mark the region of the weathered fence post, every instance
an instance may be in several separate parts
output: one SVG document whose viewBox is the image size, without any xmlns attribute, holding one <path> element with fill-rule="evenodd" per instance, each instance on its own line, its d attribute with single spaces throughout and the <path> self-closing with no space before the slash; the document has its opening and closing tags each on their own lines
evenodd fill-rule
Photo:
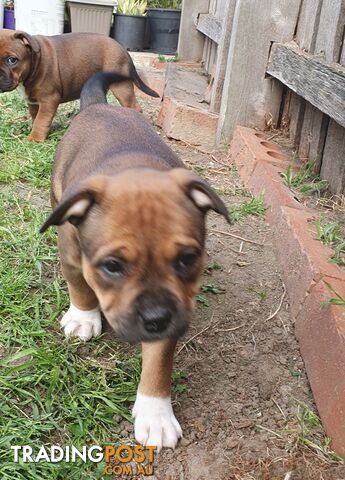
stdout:
<svg viewBox="0 0 345 480">
<path fill-rule="evenodd" d="M 286 42 L 292 40 L 298 16 L 300 5 L 300 0 L 291 0 L 287 2 L 283 0 L 238 0 L 236 3 L 228 56 L 227 69 L 225 77 L 217 137 L 217 143 L 228 143 L 236 125 L 242 125 L 265 128 L 265 123 L 276 123 L 278 118 L 282 95 L 282 85 L 274 79 L 266 77 L 265 73 L 272 42 Z"/>
<path fill-rule="evenodd" d="M 181 61 L 197 62 L 201 61 L 204 44 L 204 37 L 196 28 L 197 17 L 199 13 L 208 13 L 209 0 L 184 0 L 182 6 L 182 10 L 178 48 L 178 56 Z"/>
</svg>

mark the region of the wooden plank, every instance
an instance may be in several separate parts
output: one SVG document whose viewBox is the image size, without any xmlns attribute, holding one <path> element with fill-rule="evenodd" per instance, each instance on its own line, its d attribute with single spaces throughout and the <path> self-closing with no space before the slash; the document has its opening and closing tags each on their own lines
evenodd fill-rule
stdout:
<svg viewBox="0 0 345 480">
<path fill-rule="evenodd" d="M 340 57 L 340 63 L 341 65 L 345 65 L 345 30 L 344 32 L 344 37 L 342 51 Z"/>
<path fill-rule="evenodd" d="M 314 53 L 315 46 L 322 4 L 324 0 L 303 0 L 302 4 L 296 32 L 295 40 L 301 49 L 305 50 L 310 53 Z"/>
<path fill-rule="evenodd" d="M 305 112 L 306 101 L 291 90 L 290 106 L 289 111 L 290 122 L 289 129 L 290 137 L 297 146 L 300 142 L 302 126 Z"/>
<path fill-rule="evenodd" d="M 302 161 L 310 161 L 314 163 L 315 167 L 315 172 L 319 174 L 321 169 L 321 163 L 327 129 L 328 129 L 329 117 L 314 107 L 309 103 L 306 104 L 304 119 L 301 131 L 301 136 L 299 146 L 299 155 Z"/>
<path fill-rule="evenodd" d="M 345 126 L 345 111 L 344 107 L 345 97 L 345 67 L 335 64 L 328 64 L 321 59 L 305 52 L 301 51 L 294 42 L 287 44 L 274 44 L 271 51 L 267 72 L 271 75 L 279 80 L 320 110 L 328 115 L 339 123 L 340 125 Z"/>
<path fill-rule="evenodd" d="M 272 42 L 287 42 L 293 38 L 299 12 L 300 0 L 249 0 L 238 0 L 236 4 L 227 62 L 217 136 L 217 143 L 225 143 L 229 141 L 236 125 L 265 128 L 265 116 L 269 115 L 273 120 L 273 125 L 277 124 L 279 116 L 283 87 L 279 82 L 265 76 L 265 72 Z"/>
<path fill-rule="evenodd" d="M 326 61 L 331 62 L 338 62 L 340 58 L 340 53 L 343 39 L 345 16 L 345 0 L 323 0 L 318 31 L 315 48 L 315 53 L 323 55 Z"/>
<path fill-rule="evenodd" d="M 214 79 L 213 87 L 211 96 L 210 109 L 212 112 L 219 113 L 224 83 L 227 64 L 228 53 L 232 29 L 233 22 L 236 3 L 237 0 L 233 0 L 225 3 L 224 19 L 222 36 L 217 53 L 217 60 Z"/>
<path fill-rule="evenodd" d="M 221 39 L 222 31 L 222 22 L 213 15 L 209 14 L 200 14 L 198 18 L 197 25 L 197 30 L 205 35 L 219 45 Z"/>
<path fill-rule="evenodd" d="M 204 36 L 204 48 L 202 60 L 203 65 L 204 69 L 208 74 L 209 72 L 209 60 L 211 52 L 211 46 L 212 42 L 209 38 Z"/>
<path fill-rule="evenodd" d="M 326 139 L 321 169 L 321 178 L 328 180 L 330 191 L 334 194 L 345 194 L 345 130 L 339 125 L 331 119 L 329 126 Z"/>
<path fill-rule="evenodd" d="M 208 13 L 212 15 L 215 15 L 217 8 L 217 0 L 210 0 L 209 8 Z"/>
<path fill-rule="evenodd" d="M 303 9 L 305 12 L 304 25 L 302 25 L 300 19 L 297 31 L 296 41 L 302 49 L 305 49 L 311 53 L 315 52 L 317 43 L 317 54 L 323 54 L 322 52 L 328 51 L 327 60 L 337 61 L 337 55 L 332 56 L 329 49 L 329 40 L 336 37 L 340 18 L 340 13 L 338 7 L 338 15 L 335 11 L 339 5 L 338 0 L 335 0 L 337 5 L 333 6 L 332 2 L 316 0 L 304 0 L 302 8 L 301 17 L 303 16 Z M 299 148 L 299 155 L 314 162 L 316 173 L 320 173 L 323 154 L 329 122 L 329 117 L 307 102 L 301 132 Z"/>
<path fill-rule="evenodd" d="M 306 107 L 307 102 L 293 92 L 291 94 L 291 105 L 289 110 L 290 124 L 289 135 L 296 145 L 303 145 L 303 149 L 299 151 L 302 157 L 305 156 L 307 146 L 309 152 L 309 145 L 307 142 L 311 139 L 316 140 L 316 132 L 311 132 L 306 129 L 314 127 L 313 119 L 308 117 L 313 115 L 313 110 Z M 320 16 L 321 8 L 323 0 L 303 0 L 296 30 L 295 40 L 300 48 L 308 52 L 313 53 L 315 46 L 318 27 Z"/>
<path fill-rule="evenodd" d="M 343 66 L 345 63 L 341 50 L 345 48 L 343 44 L 344 34 L 345 10 L 345 0 L 324 0 L 317 40 L 316 45 L 316 53 L 322 54 L 330 61 L 340 61 Z M 335 194 L 345 193 L 345 130 L 334 121 L 330 120 L 327 131 L 325 140 L 320 174 L 322 178 L 328 181 L 330 191 Z"/>
<path fill-rule="evenodd" d="M 182 6 L 182 10 L 180 28 L 178 47 L 178 56 L 181 61 L 188 62 L 200 62 L 202 58 L 205 38 L 203 34 L 197 31 L 196 27 L 197 19 L 200 13 L 204 13 L 208 12 L 209 4 L 209 0 L 193 0 L 193 2 L 187 1 L 183 1 Z"/>
</svg>

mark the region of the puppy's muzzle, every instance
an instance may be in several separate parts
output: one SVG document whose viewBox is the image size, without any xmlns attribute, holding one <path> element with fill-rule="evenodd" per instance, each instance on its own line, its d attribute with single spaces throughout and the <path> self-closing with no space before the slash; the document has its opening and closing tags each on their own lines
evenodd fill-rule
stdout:
<svg viewBox="0 0 345 480">
<path fill-rule="evenodd" d="M 143 323 L 144 329 L 149 333 L 161 333 L 165 331 L 168 327 L 171 321 L 172 317 L 172 312 L 169 308 L 162 306 L 157 305 L 150 308 L 146 308 L 141 310 L 139 309 L 137 313 L 139 317 Z"/>
<path fill-rule="evenodd" d="M 5 92 L 13 90 L 18 86 L 18 84 L 11 76 L 5 68 L 3 68 L 0 72 L 0 92 Z"/>
<path fill-rule="evenodd" d="M 137 298 L 134 307 L 140 323 L 139 328 L 150 335 L 163 335 L 167 332 L 176 328 L 178 323 L 180 323 L 177 313 L 177 299 L 167 290 L 162 288 L 155 291 L 143 291 Z"/>
<path fill-rule="evenodd" d="M 132 307 L 131 313 L 122 317 L 121 327 L 115 329 L 120 337 L 126 341 L 132 343 L 136 343 L 142 341 L 150 341 L 168 338 L 178 338 L 186 332 L 188 326 L 189 314 L 184 309 L 176 297 L 166 289 L 159 289 L 155 291 L 144 291 L 138 295 Z"/>
</svg>

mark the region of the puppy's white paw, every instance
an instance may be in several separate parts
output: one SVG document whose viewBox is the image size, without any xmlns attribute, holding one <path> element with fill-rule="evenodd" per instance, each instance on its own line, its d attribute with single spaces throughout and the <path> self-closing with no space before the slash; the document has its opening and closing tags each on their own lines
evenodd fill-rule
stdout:
<svg viewBox="0 0 345 480">
<path fill-rule="evenodd" d="M 156 446 L 158 451 L 163 447 L 175 448 L 179 438 L 182 438 L 182 430 L 177 420 L 174 415 L 170 397 L 166 398 L 162 398 L 144 395 L 137 392 L 136 400 L 133 409 L 132 414 L 135 419 L 135 438 L 141 445 Z"/>
<path fill-rule="evenodd" d="M 81 340 L 86 341 L 93 337 L 101 334 L 102 328 L 101 314 L 98 308 L 86 311 L 80 310 L 71 303 L 69 310 L 65 313 L 60 322 L 67 337 L 72 336 L 79 337 Z"/>
</svg>

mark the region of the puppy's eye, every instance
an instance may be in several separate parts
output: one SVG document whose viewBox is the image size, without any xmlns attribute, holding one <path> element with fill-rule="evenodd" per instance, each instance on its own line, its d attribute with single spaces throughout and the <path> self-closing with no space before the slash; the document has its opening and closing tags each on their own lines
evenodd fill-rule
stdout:
<svg viewBox="0 0 345 480">
<path fill-rule="evenodd" d="M 18 63 L 18 59 L 16 57 L 12 56 L 8 57 L 6 61 L 8 65 L 13 66 L 17 64 Z"/>
<path fill-rule="evenodd" d="M 181 272 L 185 272 L 193 268 L 193 267 L 196 263 L 199 257 L 199 253 L 195 251 L 187 251 L 189 252 L 184 252 L 178 255 L 178 256 L 175 261 L 175 267 L 177 271 Z"/>
<path fill-rule="evenodd" d="M 108 275 L 116 278 L 122 276 L 125 272 L 125 266 L 122 260 L 115 258 L 109 258 L 105 260 L 100 264 L 100 268 Z"/>
</svg>

